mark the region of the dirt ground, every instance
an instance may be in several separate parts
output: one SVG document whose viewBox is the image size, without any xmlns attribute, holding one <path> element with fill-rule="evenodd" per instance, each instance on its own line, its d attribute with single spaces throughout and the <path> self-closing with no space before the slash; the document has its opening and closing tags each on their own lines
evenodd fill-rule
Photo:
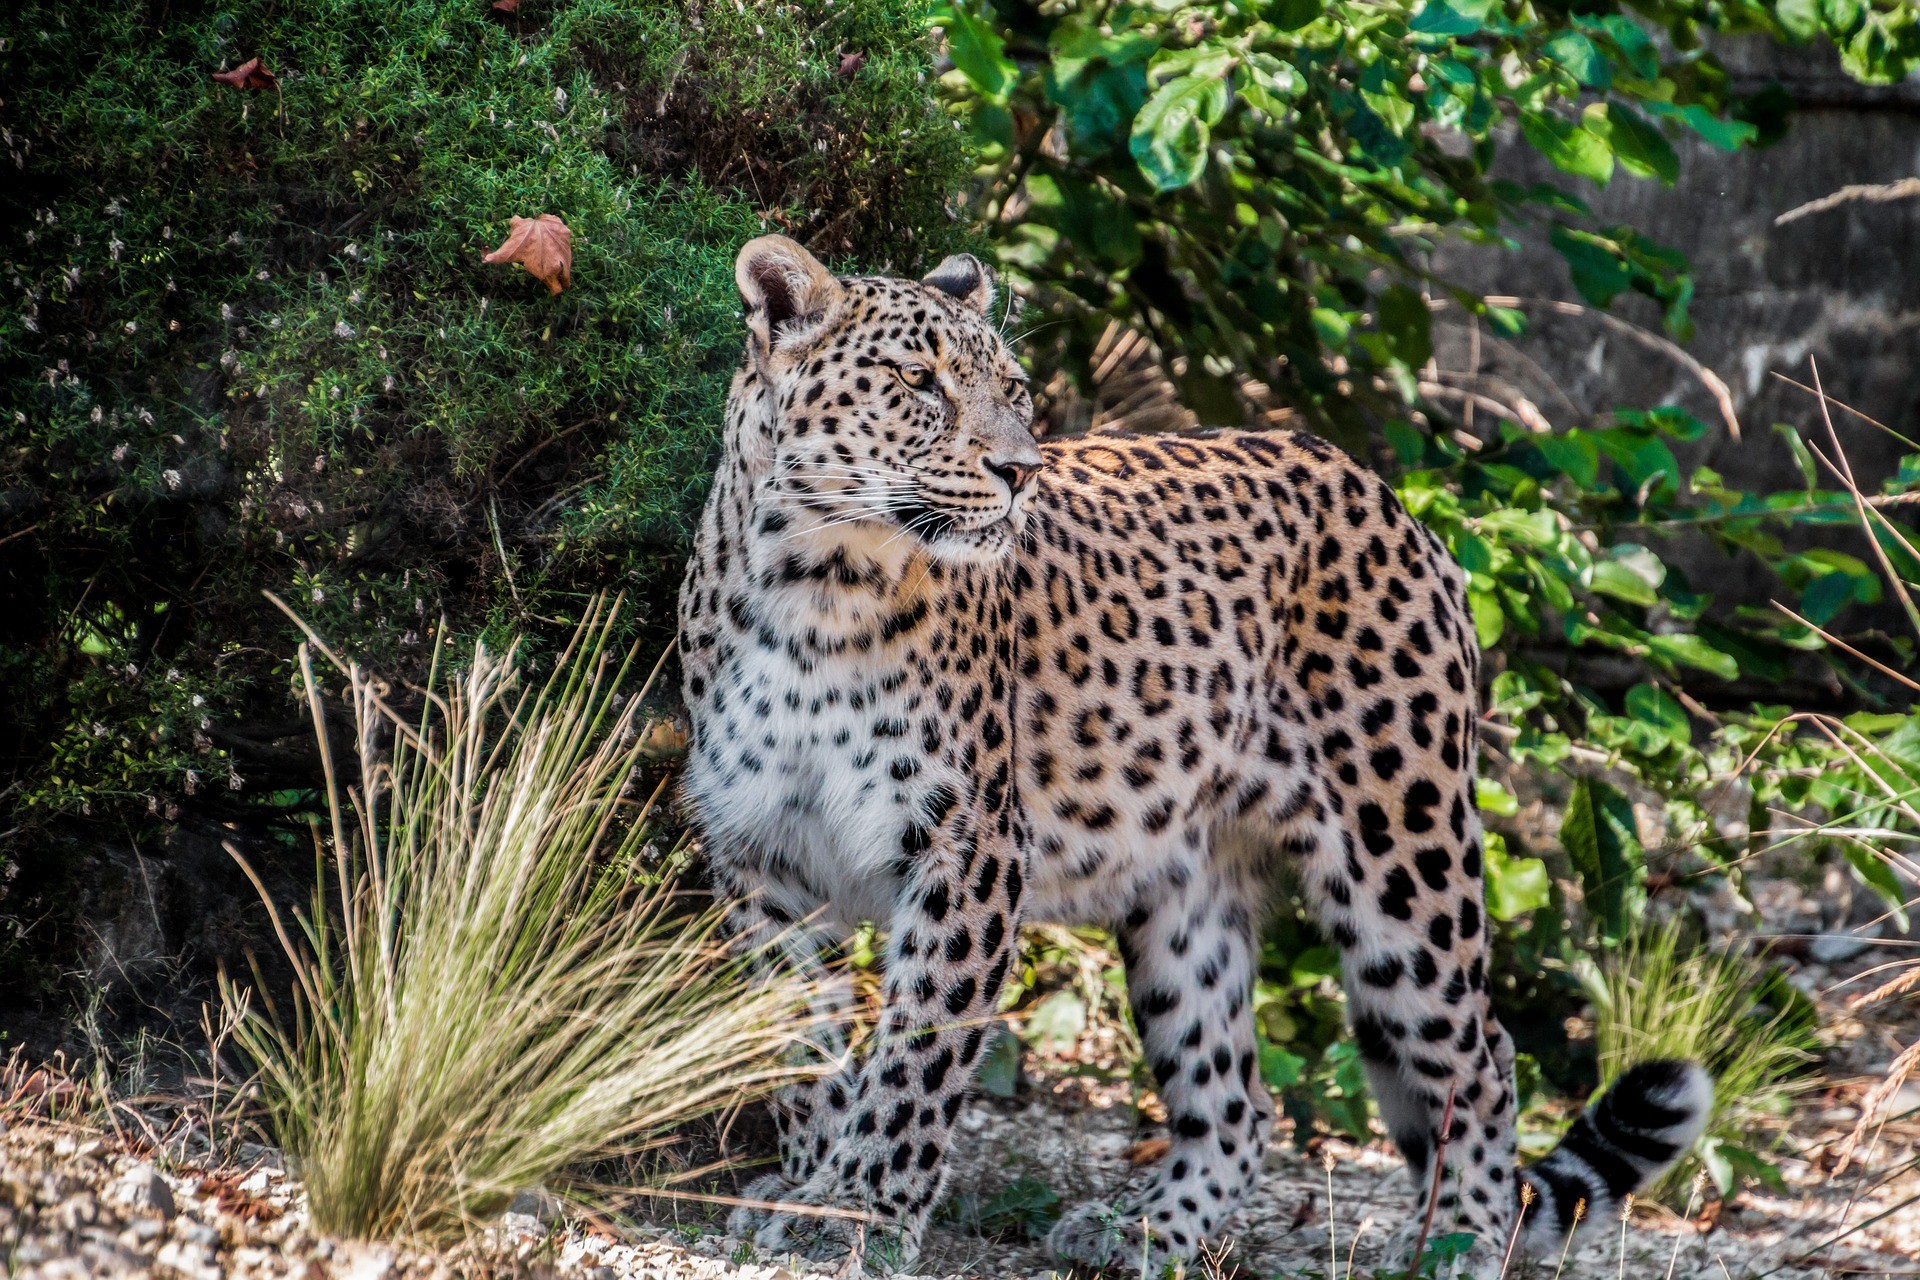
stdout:
<svg viewBox="0 0 1920 1280">
<path fill-rule="evenodd" d="M 210 1167 L 196 1132 L 156 1144 L 135 1124 L 116 1133 L 88 1133 L 18 1116 L 0 1134 L 0 1268 L 21 1277 L 152 1276 L 170 1280 L 376 1280 L 482 1274 L 579 1276 L 584 1280 L 791 1280 L 796 1273 L 834 1271 L 792 1259 L 763 1259 L 721 1233 L 723 1210 L 682 1202 L 646 1226 L 618 1228 L 592 1216 L 571 1216 L 531 1198 L 482 1237 L 450 1254 L 428 1254 L 326 1239 L 308 1229 L 302 1189 L 266 1147 L 244 1147 L 237 1160 Z M 1687 1218 L 1659 1205 L 1637 1205 L 1629 1223 L 1594 1223 L 1566 1258 L 1513 1263 L 1510 1276 L 1787 1278 L 1920 1276 L 1919 1120 L 1911 1115 L 1886 1125 L 1875 1148 L 1842 1177 L 1828 1174 L 1833 1146 L 1852 1123 L 1859 1089 L 1841 1086 L 1810 1110 L 1783 1146 L 1785 1193 L 1749 1189 L 1715 1212 Z M 1391 1230 L 1416 1210 L 1416 1198 L 1389 1147 L 1327 1142 L 1312 1157 L 1283 1146 L 1269 1155 L 1261 1191 L 1234 1224 L 1232 1245 L 1199 1271 L 1261 1278 L 1367 1276 Z M 952 1189 L 984 1203 L 1013 1184 L 1044 1185 L 1066 1201 L 1085 1196 L 1111 1197 L 1131 1179 L 1150 1175 L 1152 1123 L 1136 1114 L 1119 1087 L 1041 1075 L 1019 1100 L 980 1099 L 963 1114 Z M 929 1277 L 1044 1277 L 1054 1268 L 1044 1248 L 1016 1227 L 994 1240 L 960 1222 L 937 1223 L 912 1271 Z"/>
</svg>

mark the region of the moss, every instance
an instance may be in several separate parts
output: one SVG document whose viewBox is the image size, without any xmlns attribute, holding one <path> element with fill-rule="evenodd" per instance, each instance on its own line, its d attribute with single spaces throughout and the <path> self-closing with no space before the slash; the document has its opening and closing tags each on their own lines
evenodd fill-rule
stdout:
<svg viewBox="0 0 1920 1280">
<path fill-rule="evenodd" d="M 632 586 L 662 633 L 669 624 L 679 545 L 702 494 L 739 332 L 730 260 L 744 237 L 782 227 L 840 263 L 921 268 L 964 238 L 948 207 L 970 168 L 958 130 L 932 104 L 921 0 L 819 0 L 773 5 L 710 0 L 528 0 L 510 16 L 479 0 L 150 0 L 29 0 L 9 16 L 0 74 L 9 87 L 10 213 L 0 243 L 0 539 L 0 680 L 21 693 L 0 710 L 1 801 L 30 820 L 56 812 L 151 821 L 259 816 L 265 797 L 306 777 L 286 660 L 297 634 L 259 595 L 273 589 L 353 651 L 404 676 L 423 658 L 440 619 L 464 637 L 495 627 L 565 623 L 594 588 Z M 557 297 L 520 271 L 481 263 L 514 214 L 558 213 L 575 231 L 575 285 Z M 257 55 L 279 77 L 276 89 L 237 91 L 210 77 Z"/>
</svg>

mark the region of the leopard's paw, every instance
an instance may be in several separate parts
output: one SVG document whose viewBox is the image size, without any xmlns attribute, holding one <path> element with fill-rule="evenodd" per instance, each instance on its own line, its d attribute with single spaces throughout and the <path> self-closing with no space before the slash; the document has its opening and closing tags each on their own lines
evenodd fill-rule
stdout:
<svg viewBox="0 0 1920 1280">
<path fill-rule="evenodd" d="M 1096 1268 L 1120 1266 L 1131 1270 L 1141 1268 L 1144 1260 L 1146 1275 L 1157 1276 L 1170 1255 L 1162 1242 L 1152 1236 L 1142 1221 L 1110 1203 L 1089 1200 L 1073 1206 L 1058 1221 L 1047 1236 L 1048 1247 L 1061 1258 Z"/>
<path fill-rule="evenodd" d="M 814 1261 L 829 1262 L 856 1256 L 860 1267 L 884 1273 L 904 1270 L 918 1256 L 918 1243 L 890 1223 L 877 1223 L 840 1213 L 812 1213 L 789 1211 L 770 1214 L 751 1238 L 757 1250 L 773 1256 L 798 1255 Z M 813 1199 L 805 1188 L 789 1193 L 788 1202 L 811 1203 Z M 831 1203 L 820 1206 L 832 1210 Z"/>
<path fill-rule="evenodd" d="M 735 1207 L 728 1217 L 727 1235 L 740 1240 L 753 1241 L 758 1233 L 779 1211 L 769 1206 L 778 1203 L 789 1202 L 797 1191 L 796 1185 L 779 1172 L 772 1172 L 755 1179 L 739 1191 L 741 1200 L 762 1202 L 757 1204 L 742 1204 Z"/>
</svg>

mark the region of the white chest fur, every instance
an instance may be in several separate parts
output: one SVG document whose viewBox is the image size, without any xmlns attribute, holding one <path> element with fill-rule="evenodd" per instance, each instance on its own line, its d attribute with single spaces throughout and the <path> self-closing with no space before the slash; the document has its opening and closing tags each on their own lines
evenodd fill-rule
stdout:
<svg viewBox="0 0 1920 1280">
<path fill-rule="evenodd" d="M 707 706 L 696 710 L 698 729 L 685 783 L 715 856 L 751 863 L 778 906 L 797 917 L 820 911 L 840 926 L 870 919 L 884 925 L 899 891 L 905 832 L 923 819 L 928 794 L 942 785 L 964 792 L 954 772 L 924 755 L 918 730 L 928 708 L 899 678 L 898 664 L 872 652 L 797 657 L 784 636 L 776 645 L 749 638 L 713 674 Z"/>
</svg>

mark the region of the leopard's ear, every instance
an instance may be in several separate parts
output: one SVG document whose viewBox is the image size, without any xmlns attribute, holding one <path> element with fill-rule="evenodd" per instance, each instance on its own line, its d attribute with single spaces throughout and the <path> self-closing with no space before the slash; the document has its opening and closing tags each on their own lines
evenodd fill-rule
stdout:
<svg viewBox="0 0 1920 1280">
<path fill-rule="evenodd" d="M 949 256 L 923 278 L 922 283 L 948 294 L 981 314 L 987 314 L 994 300 L 995 290 L 990 270 L 975 256 L 963 253 Z"/>
<path fill-rule="evenodd" d="M 835 276 L 803 247 L 785 236 L 769 235 L 752 240 L 742 247 L 736 260 L 735 274 L 758 355 L 770 353 L 776 343 L 799 336 L 824 320 L 843 291 Z"/>
</svg>

